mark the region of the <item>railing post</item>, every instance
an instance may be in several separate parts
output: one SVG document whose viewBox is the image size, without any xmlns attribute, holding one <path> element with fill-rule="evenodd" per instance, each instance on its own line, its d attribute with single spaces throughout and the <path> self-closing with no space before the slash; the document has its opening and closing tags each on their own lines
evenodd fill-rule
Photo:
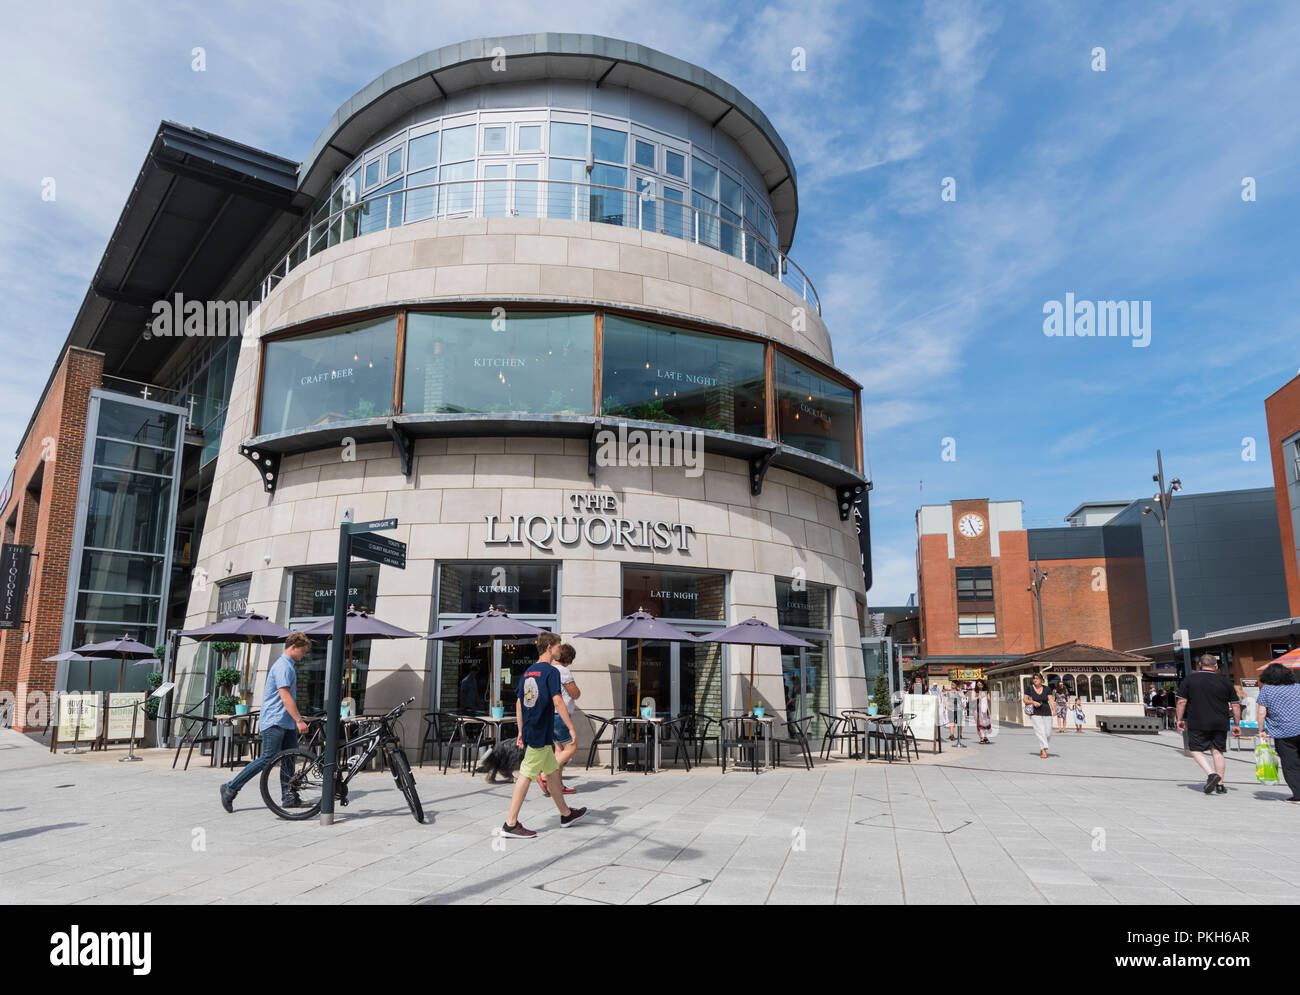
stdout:
<svg viewBox="0 0 1300 995">
<path fill-rule="evenodd" d="M 692 208 L 694 221 L 694 240 L 695 244 L 699 245 L 699 211 Z"/>
<path fill-rule="evenodd" d="M 639 195 L 637 197 L 637 230 L 643 230 L 643 222 L 642 205 L 643 201 Z"/>
</svg>

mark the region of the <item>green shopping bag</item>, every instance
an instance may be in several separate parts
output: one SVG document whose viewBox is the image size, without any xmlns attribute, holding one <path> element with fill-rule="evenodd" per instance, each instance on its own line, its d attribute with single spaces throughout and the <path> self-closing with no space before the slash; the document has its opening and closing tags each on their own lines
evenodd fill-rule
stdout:
<svg viewBox="0 0 1300 995">
<path fill-rule="evenodd" d="M 1264 783 L 1279 783 L 1279 762 L 1277 754 L 1273 747 L 1265 742 L 1259 742 L 1255 750 L 1256 772 L 1257 781 Z"/>
</svg>

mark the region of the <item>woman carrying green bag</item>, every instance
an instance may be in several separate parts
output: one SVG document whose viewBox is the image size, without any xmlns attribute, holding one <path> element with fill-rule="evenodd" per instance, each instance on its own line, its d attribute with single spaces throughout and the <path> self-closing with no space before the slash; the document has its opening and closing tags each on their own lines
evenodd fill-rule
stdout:
<svg viewBox="0 0 1300 995">
<path fill-rule="evenodd" d="M 1260 690 L 1257 701 L 1261 743 L 1256 752 L 1257 762 L 1257 777 L 1268 772 L 1268 759 L 1273 761 L 1272 782 L 1277 780 L 1276 766 L 1280 760 L 1281 773 L 1291 791 L 1290 803 L 1300 803 L 1300 687 L 1290 669 L 1283 665 L 1274 663 L 1265 668 L 1260 677 Z M 1260 757 L 1264 749 L 1273 756 Z M 1261 758 L 1265 763 L 1261 769 Z"/>
</svg>

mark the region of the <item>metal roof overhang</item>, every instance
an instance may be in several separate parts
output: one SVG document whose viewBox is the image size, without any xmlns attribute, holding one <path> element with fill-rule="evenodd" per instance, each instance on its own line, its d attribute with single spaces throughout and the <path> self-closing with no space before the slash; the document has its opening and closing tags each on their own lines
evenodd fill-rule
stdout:
<svg viewBox="0 0 1300 995">
<path fill-rule="evenodd" d="M 518 437 L 541 436 L 591 439 L 598 427 L 616 431 L 620 425 L 649 432 L 675 429 L 675 425 L 583 415 L 552 415 L 412 414 L 333 423 L 323 426 L 257 436 L 244 443 L 246 447 L 284 456 L 338 446 L 342 437 L 350 436 L 359 443 L 392 440 L 386 424 L 391 420 L 397 428 L 412 438 L 492 436 Z M 836 488 L 863 485 L 870 491 L 871 482 L 853 469 L 823 457 L 768 440 L 703 429 L 703 451 L 709 454 L 747 459 L 771 455 L 771 464 Z"/>
<path fill-rule="evenodd" d="M 33 415 L 33 420 L 69 345 L 103 352 L 105 374 L 147 382 L 175 355 L 177 339 L 144 340 L 143 333 L 157 300 L 171 300 L 178 292 L 188 300 L 210 301 L 246 269 L 251 283 L 262 260 L 249 257 L 270 225 L 302 213 L 301 204 L 295 204 L 297 163 L 203 131 L 164 121 L 160 126 L 129 195 Z"/>
<path fill-rule="evenodd" d="M 1253 640 L 1268 639 L 1286 636 L 1300 635 L 1300 617 L 1273 620 L 1211 632 L 1189 641 L 1189 648 L 1196 649 Z M 1147 655 L 1173 653 L 1175 649 L 1173 642 L 1128 651 L 1136 654 Z"/>
<path fill-rule="evenodd" d="M 653 96 L 693 112 L 735 141 L 762 175 L 775 213 L 781 251 L 788 251 L 793 240 L 798 210 L 796 171 L 787 147 L 762 111 L 734 87 L 701 68 L 652 49 L 626 41 L 587 34 L 543 33 L 471 40 L 430 51 L 385 72 L 342 104 L 318 138 L 302 164 L 300 189 L 314 200 L 325 190 L 331 179 L 367 147 L 388 125 L 412 109 L 470 89 L 504 83 L 551 78 L 585 80 L 600 86 L 617 86 Z M 504 51 L 506 72 L 494 71 L 492 62 Z"/>
<path fill-rule="evenodd" d="M 187 299 L 208 301 L 221 291 L 269 222 L 281 215 L 302 213 L 292 202 L 296 191 L 296 163 L 201 131 L 165 122 L 160 127 L 69 334 L 69 344 L 105 352 L 105 373 L 143 381 L 165 361 L 160 352 L 174 347 L 172 343 L 155 341 L 152 350 L 142 335 L 155 303 L 181 293 Z"/>
</svg>

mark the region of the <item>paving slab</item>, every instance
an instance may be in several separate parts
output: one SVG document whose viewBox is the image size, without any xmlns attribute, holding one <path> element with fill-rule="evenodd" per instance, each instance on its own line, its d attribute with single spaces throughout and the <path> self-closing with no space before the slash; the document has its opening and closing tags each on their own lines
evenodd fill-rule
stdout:
<svg viewBox="0 0 1300 995">
<path fill-rule="evenodd" d="M 1039 760 L 1030 731 L 1004 725 L 992 746 L 927 755 L 912 764 L 819 759 L 812 771 L 790 766 L 758 774 L 707 767 L 638 777 L 593 770 L 568 778 L 592 813 L 562 832 L 552 803 L 532 792 L 521 819 L 541 834 L 533 841 L 502 841 L 495 835 L 509 803 L 510 785 L 416 768 L 417 785 L 429 818 L 422 826 L 411 819 L 387 772 L 360 774 L 335 826 L 277 820 L 252 790 L 241 793 L 234 816 L 220 810 L 216 789 L 230 774 L 194 763 L 188 771 L 172 770 L 169 751 L 144 751 L 142 764 L 118 765 L 120 750 L 57 756 L 30 738 L 0 729 L 0 902 L 19 903 L 658 904 L 1146 904 L 1216 904 L 1245 893 L 1273 904 L 1300 904 L 1300 854 L 1295 847 L 1300 811 L 1274 786 L 1256 785 L 1248 752 L 1229 757 L 1228 795 L 1204 796 L 1203 780 L 1172 732 L 1138 738 L 1091 733 L 1055 737 L 1049 760 Z"/>
</svg>

